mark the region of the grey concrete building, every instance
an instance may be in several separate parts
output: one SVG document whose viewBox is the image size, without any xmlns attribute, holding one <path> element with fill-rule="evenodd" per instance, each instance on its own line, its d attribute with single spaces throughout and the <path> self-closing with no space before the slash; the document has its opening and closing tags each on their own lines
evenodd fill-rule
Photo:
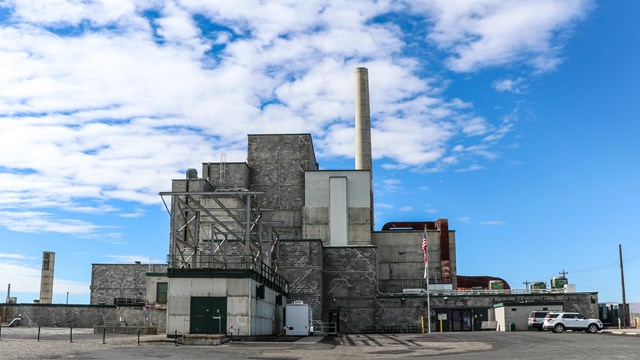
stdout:
<svg viewBox="0 0 640 360">
<path fill-rule="evenodd" d="M 397 222 L 384 224 L 378 232 L 374 230 L 368 94 L 359 93 L 356 105 L 358 135 L 356 139 L 356 169 L 321 170 L 316 160 L 311 134 L 264 134 L 248 135 L 247 163 L 207 162 L 202 164 L 201 176 L 195 169 L 188 169 L 186 178 L 173 180 L 171 191 L 160 193 L 171 215 L 167 273 L 167 332 L 184 334 L 219 333 L 247 336 L 276 334 L 283 329 L 288 301 L 300 300 L 310 305 L 314 320 L 336 324 L 340 332 L 416 331 L 423 318 L 431 320 L 430 327 L 442 326 L 444 331 L 479 330 L 481 322 L 496 318 L 496 304 L 536 303 L 561 306 L 566 310 L 579 309 L 589 316 L 597 315 L 597 294 L 553 292 L 533 293 L 512 291 L 504 280 L 493 277 L 460 277 L 464 286 L 458 284 L 455 231 L 450 229 L 447 219 L 417 222 Z M 356 92 L 368 91 L 367 72 L 358 68 Z M 500 281 L 501 289 L 489 290 L 489 280 Z M 424 256 L 429 260 L 425 273 Z"/>
<path fill-rule="evenodd" d="M 90 295 L 90 304 L 95 305 L 105 304 L 108 305 L 118 305 L 135 304 L 144 305 L 148 303 L 147 299 L 151 299 L 155 304 L 157 289 L 158 277 L 166 276 L 167 264 L 144 264 L 137 262 L 133 264 L 92 264 Z M 157 276 L 149 278 L 148 273 L 154 274 Z"/>
</svg>

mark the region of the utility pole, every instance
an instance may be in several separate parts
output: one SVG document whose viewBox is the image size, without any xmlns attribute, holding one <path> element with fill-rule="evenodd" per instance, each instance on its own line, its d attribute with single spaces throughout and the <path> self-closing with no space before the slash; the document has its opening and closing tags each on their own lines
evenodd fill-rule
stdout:
<svg viewBox="0 0 640 360">
<path fill-rule="evenodd" d="M 566 279 L 566 274 L 567 276 L 568 272 L 564 271 L 564 268 L 562 272 L 559 272 L 559 274 L 561 274 L 563 279 Z"/>
<path fill-rule="evenodd" d="M 532 283 L 526 280 L 526 281 L 522 283 L 525 284 L 525 293 L 529 293 L 529 284 Z"/>
<path fill-rule="evenodd" d="M 622 324 L 623 328 L 627 327 L 626 300 L 625 290 L 624 271 L 623 267 L 622 248 L 620 243 L 619 245 L 619 250 L 620 268 L 621 274 L 622 296 Z"/>
</svg>

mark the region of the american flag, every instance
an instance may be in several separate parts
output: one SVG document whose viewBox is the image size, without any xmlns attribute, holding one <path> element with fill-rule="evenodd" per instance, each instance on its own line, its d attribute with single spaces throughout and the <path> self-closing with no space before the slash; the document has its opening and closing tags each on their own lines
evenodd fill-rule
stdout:
<svg viewBox="0 0 640 360">
<path fill-rule="evenodd" d="M 424 262 L 426 265 L 427 261 L 427 241 L 426 237 L 424 237 L 422 243 L 422 247 Z"/>
</svg>

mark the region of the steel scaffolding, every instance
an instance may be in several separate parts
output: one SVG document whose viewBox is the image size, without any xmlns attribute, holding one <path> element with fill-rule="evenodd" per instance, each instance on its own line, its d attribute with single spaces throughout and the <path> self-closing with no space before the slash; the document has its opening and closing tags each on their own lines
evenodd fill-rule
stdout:
<svg viewBox="0 0 640 360">
<path fill-rule="evenodd" d="M 279 235 L 275 227 L 282 222 L 268 221 L 273 214 L 274 209 L 261 209 L 259 199 L 265 192 L 234 190 L 199 191 L 160 192 L 164 204 L 171 217 L 170 234 L 170 250 L 167 261 L 169 269 L 175 270 L 188 269 L 259 269 L 265 266 L 270 269 L 278 269 L 273 255 L 276 251 Z M 167 205 L 167 196 L 170 200 Z"/>
</svg>

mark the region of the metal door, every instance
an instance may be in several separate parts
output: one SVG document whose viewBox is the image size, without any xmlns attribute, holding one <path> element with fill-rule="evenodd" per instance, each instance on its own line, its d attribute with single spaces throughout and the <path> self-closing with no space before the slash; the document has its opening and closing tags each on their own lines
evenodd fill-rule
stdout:
<svg viewBox="0 0 640 360">
<path fill-rule="evenodd" d="M 227 301 L 227 297 L 191 297 L 190 328 L 190 334 L 226 334 Z"/>
</svg>

